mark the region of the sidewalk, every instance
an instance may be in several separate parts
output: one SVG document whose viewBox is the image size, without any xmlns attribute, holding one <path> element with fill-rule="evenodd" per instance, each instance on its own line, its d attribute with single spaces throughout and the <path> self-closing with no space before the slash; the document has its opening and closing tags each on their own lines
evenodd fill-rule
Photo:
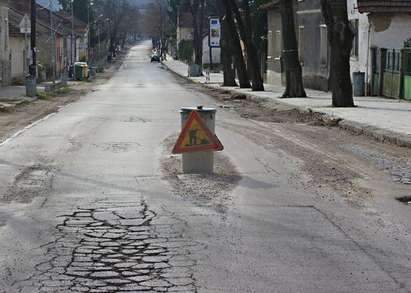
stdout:
<svg viewBox="0 0 411 293">
<path fill-rule="evenodd" d="M 34 98 L 26 97 L 26 93 L 25 86 L 8 86 L 4 87 L 0 87 L 0 111 L 9 111 L 15 107 L 16 106 L 23 103 L 30 102 L 37 99 L 38 98 Z"/>
<path fill-rule="evenodd" d="M 231 87 L 227 87 L 221 88 L 223 77 L 222 73 L 212 73 L 210 76 L 210 82 L 206 83 L 206 77 L 194 77 L 190 78 L 193 82 L 200 83 L 212 88 L 219 88 L 237 93 L 245 94 L 252 98 L 262 98 L 275 100 L 277 102 L 293 106 L 303 111 L 312 111 L 321 113 L 342 120 L 338 123 L 340 127 L 360 134 L 368 135 L 380 141 L 385 141 L 402 146 L 411 147 L 411 102 L 400 100 L 388 99 L 380 97 L 354 97 L 357 107 L 353 108 L 337 108 L 331 107 L 331 93 L 306 89 L 308 98 L 293 98 L 281 99 L 284 88 L 280 86 L 272 86 L 266 85 L 266 92 L 253 92 L 249 89 L 243 89 Z M 183 77 L 187 78 L 188 67 L 185 63 L 175 60 L 168 56 L 168 60 L 162 63 L 170 70 Z"/>
</svg>

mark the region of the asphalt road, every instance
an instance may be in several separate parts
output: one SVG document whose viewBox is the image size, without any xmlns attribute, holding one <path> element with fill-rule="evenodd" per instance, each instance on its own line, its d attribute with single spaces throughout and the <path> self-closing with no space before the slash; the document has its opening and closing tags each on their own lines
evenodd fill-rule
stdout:
<svg viewBox="0 0 411 293">
<path fill-rule="evenodd" d="M 0 292 L 305 292 L 411 292 L 411 270 L 410 207 L 395 200 L 396 196 L 411 195 L 410 185 L 395 183 L 385 169 L 389 160 L 384 156 L 384 167 L 380 169 L 381 159 L 375 153 L 386 155 L 407 152 L 393 147 L 378 145 L 336 130 L 293 123 L 272 123 L 242 118 L 235 110 L 221 107 L 221 103 L 179 79 L 159 64 L 150 64 L 148 47 L 147 43 L 132 48 L 123 65 L 111 80 L 83 98 L 23 130 L 0 146 Z M 180 126 L 178 109 L 182 106 L 208 105 L 217 108 L 217 132 L 226 149 L 217 158 L 218 172 L 212 176 L 194 176 L 177 174 L 179 158 L 169 153 Z"/>
</svg>

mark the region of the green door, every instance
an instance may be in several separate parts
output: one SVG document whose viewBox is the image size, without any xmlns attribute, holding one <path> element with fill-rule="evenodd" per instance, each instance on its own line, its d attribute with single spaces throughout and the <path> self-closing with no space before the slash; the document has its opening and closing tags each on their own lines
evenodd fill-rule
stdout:
<svg viewBox="0 0 411 293">
<path fill-rule="evenodd" d="M 371 95 L 374 96 L 379 96 L 381 95 L 380 86 L 380 78 L 381 58 L 381 50 L 377 48 L 371 48 L 371 64 L 372 68 L 371 75 Z"/>
<path fill-rule="evenodd" d="M 411 49 L 404 49 L 403 54 L 403 61 L 404 81 L 404 98 L 408 100 L 411 100 Z"/>
<path fill-rule="evenodd" d="M 385 58 L 384 70 L 383 85 L 383 95 L 387 97 L 396 98 L 400 98 L 401 90 L 401 80 L 400 63 L 400 59 L 401 55 L 399 50 L 387 50 Z"/>
</svg>

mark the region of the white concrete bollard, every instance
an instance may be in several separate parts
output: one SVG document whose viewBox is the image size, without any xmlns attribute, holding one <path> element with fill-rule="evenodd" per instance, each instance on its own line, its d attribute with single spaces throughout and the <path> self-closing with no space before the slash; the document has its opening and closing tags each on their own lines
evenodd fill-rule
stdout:
<svg viewBox="0 0 411 293">
<path fill-rule="evenodd" d="M 182 154 L 182 165 L 184 173 L 213 173 L 214 167 L 214 152 L 210 150 L 206 151 L 192 152 Z M 212 108 L 204 108 L 201 106 L 197 107 L 183 107 L 180 111 L 182 127 L 183 128 L 189 116 L 192 111 L 196 111 L 200 116 L 212 134 L 214 135 L 215 131 L 215 121 L 216 109 Z"/>
</svg>

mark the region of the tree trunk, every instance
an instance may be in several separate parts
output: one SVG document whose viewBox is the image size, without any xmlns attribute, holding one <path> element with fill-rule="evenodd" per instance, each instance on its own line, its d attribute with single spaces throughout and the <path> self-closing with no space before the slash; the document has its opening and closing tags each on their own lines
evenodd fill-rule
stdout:
<svg viewBox="0 0 411 293">
<path fill-rule="evenodd" d="M 352 48 L 352 42 L 354 37 L 354 33 L 348 20 L 347 3 L 345 0 L 335 0 L 333 1 L 321 0 L 321 5 L 322 11 L 328 30 L 328 36 L 330 48 L 330 77 L 329 81 L 332 94 L 332 105 L 335 107 L 354 107 L 353 92 L 350 74 L 350 56 Z"/>
<path fill-rule="evenodd" d="M 240 88 L 251 88 L 251 86 L 243 54 L 240 40 L 234 20 L 232 13 L 231 7 L 228 0 L 223 0 L 220 2 L 224 5 L 226 15 L 225 16 L 229 36 L 229 40 L 234 58 L 234 62 L 236 70 L 237 70 L 237 74 L 239 81 Z"/>
<path fill-rule="evenodd" d="M 198 0 L 200 1 L 199 14 L 197 19 L 198 25 L 198 42 L 197 46 L 198 46 L 196 55 L 196 59 L 198 59 L 196 62 L 196 64 L 202 67 L 203 47 L 203 38 L 204 18 L 204 14 L 205 4 L 205 0 Z"/>
<path fill-rule="evenodd" d="M 306 95 L 303 84 L 301 63 L 300 64 L 294 17 L 294 1 L 286 0 L 281 0 L 280 3 L 281 18 L 282 24 L 283 46 L 283 52 L 282 56 L 284 61 L 286 78 L 286 88 L 282 98 L 295 97 L 306 97 Z"/>
<path fill-rule="evenodd" d="M 243 19 L 239 10 L 236 0 L 229 0 L 230 6 L 235 16 L 239 32 L 247 53 L 248 67 L 252 82 L 252 91 L 264 91 L 264 86 L 263 81 L 260 70 L 260 66 L 257 49 L 252 38 L 251 26 L 251 19 L 248 2 L 245 0 L 241 1 L 243 9 L 245 13 L 245 22 Z"/>
<path fill-rule="evenodd" d="M 194 59 L 194 63 L 202 67 L 202 39 L 204 16 L 204 1 L 206 0 L 195 0 L 191 6 L 191 10 L 193 17 L 193 24 L 194 30 L 193 35 Z"/>
<path fill-rule="evenodd" d="M 222 1 L 217 1 L 217 7 L 221 24 L 221 59 L 223 67 L 223 74 L 224 80 L 222 86 L 237 86 L 235 78 L 235 72 L 232 55 L 232 46 L 230 43 L 230 37 L 229 24 L 225 15 L 225 11 L 224 7 L 221 2 Z"/>
</svg>

